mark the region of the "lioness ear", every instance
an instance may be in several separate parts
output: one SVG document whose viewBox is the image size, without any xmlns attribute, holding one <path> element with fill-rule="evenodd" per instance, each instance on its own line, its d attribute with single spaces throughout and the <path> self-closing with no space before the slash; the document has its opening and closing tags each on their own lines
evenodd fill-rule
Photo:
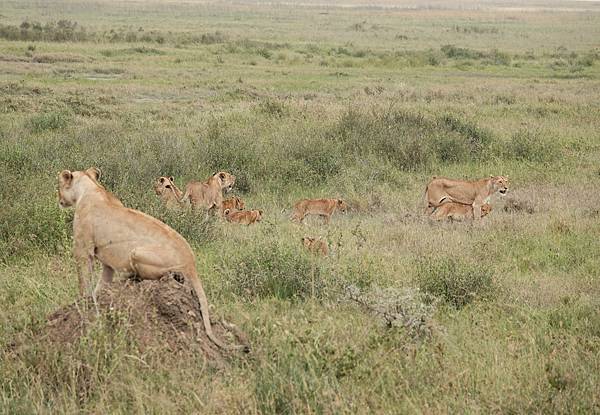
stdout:
<svg viewBox="0 0 600 415">
<path fill-rule="evenodd" d="M 490 175 L 490 178 L 494 178 L 495 176 L 494 175 Z"/>
<path fill-rule="evenodd" d="M 224 215 L 228 215 L 230 213 L 230 209 L 225 209 L 224 214 Z"/>
<path fill-rule="evenodd" d="M 86 174 L 87 174 L 95 180 L 98 181 L 101 175 L 101 170 L 95 167 L 91 167 L 86 170 Z"/>
<path fill-rule="evenodd" d="M 339 205 L 343 204 L 343 200 L 339 199 L 338 198 L 337 202 Z"/>
<path fill-rule="evenodd" d="M 160 177 L 159 181 L 160 181 L 161 184 L 164 183 L 164 179 L 165 181 L 164 177 Z"/>
<path fill-rule="evenodd" d="M 59 178 L 62 184 L 68 184 L 72 181 L 73 177 L 73 174 L 68 170 L 63 170 L 63 171 L 59 173 Z"/>
<path fill-rule="evenodd" d="M 174 182 L 174 177 L 172 176 L 170 176 L 169 179 L 171 182 Z"/>
<path fill-rule="evenodd" d="M 219 175 L 219 176 L 221 179 L 225 179 L 226 176 L 224 172 L 220 172 Z"/>
</svg>

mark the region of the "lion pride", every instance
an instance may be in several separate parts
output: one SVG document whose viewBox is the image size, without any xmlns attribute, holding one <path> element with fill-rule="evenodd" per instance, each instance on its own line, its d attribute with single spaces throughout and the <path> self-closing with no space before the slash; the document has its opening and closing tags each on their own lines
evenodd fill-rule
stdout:
<svg viewBox="0 0 600 415">
<path fill-rule="evenodd" d="M 227 208 L 224 212 L 224 216 L 227 221 L 234 223 L 249 225 L 262 221 L 263 210 L 236 211 L 233 211 Z"/>
<path fill-rule="evenodd" d="M 507 177 L 503 176 L 490 176 L 489 178 L 472 181 L 455 180 L 441 177 L 439 178 L 434 177 L 428 184 L 425 190 L 425 197 L 427 205 L 425 213 L 429 215 L 444 202 L 454 202 L 473 206 L 473 213 L 476 220 L 481 219 L 481 206 L 489 202 L 492 196 L 496 193 L 503 195 L 507 193 L 509 186 L 509 181 Z"/>
<path fill-rule="evenodd" d="M 438 220 L 442 220 L 446 219 L 459 221 L 464 220 L 474 219 L 474 210 L 473 206 L 454 202 L 445 202 L 435 209 L 435 211 L 429 216 L 433 219 Z M 486 203 L 481 206 L 481 217 L 483 218 L 491 212 L 492 208 L 490 204 Z"/>
<path fill-rule="evenodd" d="M 318 215 L 324 218 L 324 222 L 328 224 L 333 213 L 338 210 L 344 214 L 347 210 L 347 204 L 341 199 L 304 199 L 295 203 L 293 210 L 292 221 L 296 221 L 302 223 L 306 215 Z"/>
<path fill-rule="evenodd" d="M 59 204 L 61 208 L 74 207 L 73 234 L 73 254 L 77 262 L 80 295 L 84 295 L 88 285 L 86 280 L 92 277 L 94 260 L 98 260 L 102 265 L 102 276 L 92 294 L 94 301 L 101 285 L 111 283 L 115 272 L 134 274 L 143 279 L 155 280 L 169 272 L 179 272 L 189 281 L 199 300 L 203 321 L 207 336 L 219 347 L 225 347 L 213 333 L 209 316 L 209 308 L 205 293 L 197 273 L 194 253 L 187 242 L 181 235 L 164 223 L 148 215 L 136 210 L 124 207 L 122 203 L 97 182 L 101 173 L 93 167 L 85 171 L 76 171 L 64 170 L 58 174 Z M 84 269 L 88 274 L 84 276 Z"/>
<path fill-rule="evenodd" d="M 232 188 L 235 182 L 235 176 L 223 171 L 215 173 L 207 181 L 203 182 L 194 181 L 187 183 L 184 194 L 181 200 L 185 203 L 190 202 L 193 208 L 202 208 L 208 210 L 215 208 L 219 209 L 223 200 L 223 190 L 229 192 Z"/>
</svg>

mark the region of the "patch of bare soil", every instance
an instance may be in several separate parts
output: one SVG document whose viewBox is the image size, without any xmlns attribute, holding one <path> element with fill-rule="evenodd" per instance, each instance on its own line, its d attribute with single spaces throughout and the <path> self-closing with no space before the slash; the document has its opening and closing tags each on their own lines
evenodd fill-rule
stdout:
<svg viewBox="0 0 600 415">
<path fill-rule="evenodd" d="M 235 352 L 219 348 L 207 336 L 204 329 L 203 318 L 198 300 L 194 292 L 181 275 L 169 274 L 156 281 L 140 281 L 130 280 L 114 282 L 99 292 L 97 297 L 98 311 L 90 297 L 82 299 L 70 305 L 61 308 L 48 316 L 47 323 L 40 335 L 40 340 L 61 344 L 75 343 L 88 332 L 88 328 L 99 318 L 106 318 L 112 323 L 106 327 L 112 327 L 116 330 L 126 330 L 141 350 L 158 346 L 174 353 L 190 351 L 203 353 L 207 360 L 217 366 L 223 366 L 229 356 Z M 249 350 L 246 336 L 232 324 L 215 320 L 214 311 L 211 315 L 213 333 L 227 346 L 245 346 L 245 350 Z"/>
</svg>

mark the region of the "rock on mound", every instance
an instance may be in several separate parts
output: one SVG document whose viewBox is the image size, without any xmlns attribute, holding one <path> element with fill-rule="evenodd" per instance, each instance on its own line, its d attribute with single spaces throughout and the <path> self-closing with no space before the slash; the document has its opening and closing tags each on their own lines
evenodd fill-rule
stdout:
<svg viewBox="0 0 600 415">
<path fill-rule="evenodd" d="M 98 318 L 105 318 L 110 321 L 112 326 L 127 330 L 127 334 L 132 336 L 140 349 L 157 346 L 175 352 L 183 352 L 189 350 L 195 353 L 201 351 L 207 359 L 221 367 L 228 352 L 217 347 L 207 336 L 205 332 L 199 302 L 194 292 L 181 275 L 169 274 L 156 281 L 142 281 L 128 280 L 121 282 L 117 280 L 97 294 L 99 314 L 91 298 L 86 298 L 64 307 L 51 314 L 48 318 L 48 322 L 41 335 L 46 340 L 56 343 L 73 343 L 78 341 Z M 234 326 L 223 321 L 216 322 L 211 314 L 214 333 L 223 343 L 233 345 L 247 345 L 247 337 Z"/>
</svg>

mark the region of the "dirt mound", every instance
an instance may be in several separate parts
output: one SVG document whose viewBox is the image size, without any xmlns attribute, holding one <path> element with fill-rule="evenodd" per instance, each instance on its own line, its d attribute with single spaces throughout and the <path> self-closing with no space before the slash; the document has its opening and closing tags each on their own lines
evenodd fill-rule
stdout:
<svg viewBox="0 0 600 415">
<path fill-rule="evenodd" d="M 219 349 L 205 334 L 199 302 L 194 292 L 181 275 L 169 274 L 157 281 L 116 281 L 99 292 L 97 297 L 98 312 L 90 296 L 62 308 L 49 315 L 47 324 L 40 334 L 40 339 L 61 344 L 77 342 L 100 317 L 110 324 L 104 325 L 115 330 L 125 330 L 140 349 L 157 346 L 172 352 L 202 352 L 208 361 L 222 367 L 228 356 L 235 352 Z M 214 334 L 226 345 L 242 345 L 247 347 L 247 337 L 233 325 L 222 321 L 215 321 L 214 313 L 211 313 Z"/>
</svg>

